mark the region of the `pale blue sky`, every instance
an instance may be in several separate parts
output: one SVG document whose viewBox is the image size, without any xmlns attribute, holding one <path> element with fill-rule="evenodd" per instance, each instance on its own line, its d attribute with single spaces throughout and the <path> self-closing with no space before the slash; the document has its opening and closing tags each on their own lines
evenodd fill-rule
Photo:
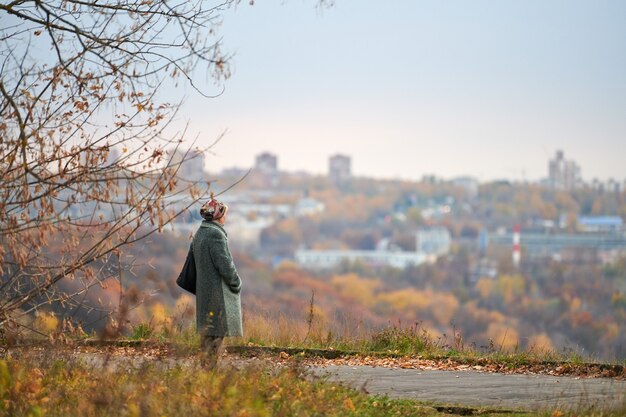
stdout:
<svg viewBox="0 0 626 417">
<path fill-rule="evenodd" d="M 198 133 L 207 145 L 223 128 L 230 131 L 208 160 L 210 171 L 232 166 L 252 166 L 255 155 L 266 150 L 278 154 L 281 169 L 326 172 L 328 155 L 339 152 L 352 155 L 355 174 L 379 177 L 419 178 L 426 173 L 446 177 L 468 174 L 486 180 L 497 178 L 536 179 L 546 176 L 548 158 L 559 148 L 581 165 L 584 178 L 626 178 L 626 1 L 528 0 L 389 1 L 337 0 L 334 7 L 320 11 L 312 0 L 263 1 L 250 6 L 245 2 L 225 14 L 221 30 L 225 50 L 234 53 L 232 75 L 222 96 L 208 101 L 190 93 L 181 118 L 189 121 L 191 135 Z"/>
</svg>

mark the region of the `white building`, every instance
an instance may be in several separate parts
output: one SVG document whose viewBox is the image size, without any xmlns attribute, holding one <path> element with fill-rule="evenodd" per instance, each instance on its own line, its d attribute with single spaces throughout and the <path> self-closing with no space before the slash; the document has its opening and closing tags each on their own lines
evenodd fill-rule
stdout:
<svg viewBox="0 0 626 417">
<path fill-rule="evenodd" d="M 299 199 L 293 208 L 294 214 L 297 216 L 306 216 L 313 215 L 317 213 L 322 212 L 325 208 L 325 204 L 318 200 L 308 197 L 303 198 Z"/>
<path fill-rule="evenodd" d="M 230 204 L 223 200 L 225 202 L 229 205 L 229 209 L 249 217 L 254 216 L 258 216 L 280 218 L 284 218 L 290 216 L 293 211 L 293 207 L 288 204 L 279 204 L 257 203 L 248 203 Z"/>
<path fill-rule="evenodd" d="M 623 231 L 623 221 L 621 217 L 617 216 L 579 216 L 577 220 L 578 229 L 583 232 L 608 233 L 615 233 Z"/>
<path fill-rule="evenodd" d="M 254 218 L 249 218 L 246 216 L 236 212 L 231 214 L 228 220 L 228 232 L 238 238 L 232 241 L 234 246 L 243 246 L 250 245 L 257 246 L 260 242 L 260 237 L 262 232 L 265 228 L 269 227 L 275 222 L 274 218 L 261 216 Z"/>
<path fill-rule="evenodd" d="M 448 230 L 444 227 L 433 227 L 435 228 L 423 229 L 418 230 L 416 237 L 416 251 L 419 253 L 423 253 L 429 255 L 439 256 L 448 254 L 451 246 L 451 236 Z"/>
<path fill-rule="evenodd" d="M 299 265 L 314 269 L 327 269 L 339 266 L 344 261 L 351 261 L 349 262 L 361 261 L 376 266 L 391 266 L 397 268 L 406 268 L 410 266 L 417 266 L 424 262 L 427 258 L 425 254 L 413 252 L 385 251 L 349 250 L 298 250 L 295 254 L 295 258 Z"/>
<path fill-rule="evenodd" d="M 389 266 L 402 269 L 412 266 L 416 266 L 426 262 L 434 262 L 438 256 L 448 253 L 450 248 L 450 235 L 447 229 L 443 228 L 424 229 L 418 232 L 418 246 L 415 252 L 395 250 L 389 246 L 389 242 L 384 240 L 380 242 L 376 250 L 296 250 L 295 259 L 298 264 L 304 267 L 314 269 L 327 269 L 339 266 L 342 262 L 347 261 L 351 262 L 360 261 L 373 266 Z"/>
</svg>

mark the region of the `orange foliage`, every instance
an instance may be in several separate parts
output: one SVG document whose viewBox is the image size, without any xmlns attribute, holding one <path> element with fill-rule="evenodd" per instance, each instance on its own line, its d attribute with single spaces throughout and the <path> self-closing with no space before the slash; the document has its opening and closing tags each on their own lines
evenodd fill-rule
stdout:
<svg viewBox="0 0 626 417">
<path fill-rule="evenodd" d="M 293 268 L 281 268 L 275 272 L 272 279 L 275 284 L 281 284 L 288 287 L 305 288 L 309 290 L 314 290 L 318 294 L 327 294 L 332 292 L 332 287 L 326 282 L 311 277 L 301 270 Z"/>
<path fill-rule="evenodd" d="M 582 326 L 589 326 L 593 325 L 594 321 L 593 317 L 591 313 L 587 311 L 581 311 L 573 313 L 570 317 L 571 325 L 575 327 Z"/>
</svg>

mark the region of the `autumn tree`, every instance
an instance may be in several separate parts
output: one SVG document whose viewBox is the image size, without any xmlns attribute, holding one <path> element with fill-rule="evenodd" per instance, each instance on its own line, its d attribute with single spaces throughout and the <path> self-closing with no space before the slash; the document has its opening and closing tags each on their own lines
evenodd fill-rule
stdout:
<svg viewBox="0 0 626 417">
<path fill-rule="evenodd" d="M 165 95 L 165 89 L 185 83 L 207 97 L 229 75 L 227 58 L 221 52 L 215 29 L 222 10 L 233 2 L 124 0 L 16 0 L 0 2 L 0 235 L 0 332 L 44 303 L 57 302 L 70 307 L 91 287 L 117 275 L 124 261 L 123 248 L 160 230 L 206 192 L 206 188 L 188 179 L 178 178 L 179 169 L 191 155 L 180 149 L 184 132 L 175 132 L 170 123 L 180 104 L 179 98 Z M 200 73 L 217 84 L 203 87 L 194 81 Z M 60 281 L 73 282 L 72 292 L 58 291 Z"/>
</svg>

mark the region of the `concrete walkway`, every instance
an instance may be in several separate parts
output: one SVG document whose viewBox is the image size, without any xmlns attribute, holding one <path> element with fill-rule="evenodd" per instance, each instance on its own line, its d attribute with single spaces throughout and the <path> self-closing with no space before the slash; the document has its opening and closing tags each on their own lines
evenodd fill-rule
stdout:
<svg viewBox="0 0 626 417">
<path fill-rule="evenodd" d="M 474 371 L 450 371 L 407 369 L 361 366 L 329 365 L 330 366 L 311 368 L 315 375 L 326 375 L 330 380 L 346 383 L 357 389 L 364 388 L 368 393 L 386 395 L 393 398 L 408 398 L 469 407 L 490 407 L 531 410 L 549 409 L 572 410 L 594 407 L 599 408 L 609 408 L 626 407 L 626 381 L 598 378 L 583 379 L 572 377 L 559 377 L 539 375 L 515 375 L 488 373 L 482 373 Z"/>
<path fill-rule="evenodd" d="M 370 394 L 387 395 L 392 398 L 408 398 L 448 405 L 476 408 L 500 408 L 510 410 L 574 410 L 592 408 L 612 409 L 619 408 L 626 410 L 626 381 L 606 378 L 580 378 L 568 376 L 529 375 L 489 373 L 472 370 L 452 371 L 379 367 L 364 365 L 330 365 L 313 365 L 309 368 L 313 374 L 346 384 L 358 389 L 363 389 Z M 76 352 L 69 356 L 97 368 L 137 367 L 147 362 L 155 362 L 167 368 L 179 366 L 199 366 L 195 358 L 166 357 L 158 359 L 147 355 L 114 355 L 97 352 Z M 225 358 L 222 366 L 238 368 L 263 359 Z M 275 365 L 281 364 L 265 358 Z"/>
</svg>

